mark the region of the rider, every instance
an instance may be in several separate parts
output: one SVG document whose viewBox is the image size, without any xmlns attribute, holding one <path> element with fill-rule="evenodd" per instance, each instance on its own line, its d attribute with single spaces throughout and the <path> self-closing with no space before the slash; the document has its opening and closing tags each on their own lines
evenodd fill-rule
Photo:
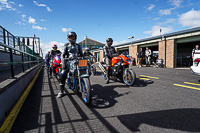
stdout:
<svg viewBox="0 0 200 133">
<path fill-rule="evenodd" d="M 117 54 L 117 53 L 114 47 L 112 46 L 111 46 L 113 42 L 113 39 L 111 38 L 109 38 L 105 41 L 107 42 L 106 46 L 103 47 L 103 49 L 105 57 L 106 65 L 107 65 L 106 69 L 107 75 L 107 79 L 106 84 L 110 83 L 109 82 L 110 74 L 110 67 L 112 56 L 113 54 Z"/>
<path fill-rule="evenodd" d="M 94 55 L 90 52 L 88 47 L 86 47 L 84 53 L 84 57 L 91 56 L 92 56 Z"/>
<path fill-rule="evenodd" d="M 62 64 L 61 80 L 60 83 L 60 91 L 57 96 L 59 98 L 63 96 L 65 82 L 67 77 L 67 73 L 69 72 L 70 68 L 70 60 L 76 59 L 79 55 L 79 57 L 83 57 L 83 54 L 82 49 L 80 45 L 76 43 L 77 35 L 75 32 L 69 32 L 67 36 L 67 38 L 69 42 L 69 43 L 64 44 L 64 47 L 61 58 L 63 63 Z M 67 58 L 67 60 L 63 59 L 66 58 Z"/>
<path fill-rule="evenodd" d="M 61 51 L 59 50 L 57 50 L 57 45 L 55 44 L 52 46 L 53 50 L 51 50 L 50 58 L 53 60 L 54 56 L 58 55 L 56 54 L 61 54 Z M 56 75 L 56 71 L 54 66 L 52 66 L 52 70 L 50 68 L 50 79 L 52 75 L 52 71 L 53 69 L 54 77 Z M 52 60 L 52 62 L 53 62 L 53 61 Z M 51 65 L 52 65 L 52 64 L 51 63 Z"/>
</svg>

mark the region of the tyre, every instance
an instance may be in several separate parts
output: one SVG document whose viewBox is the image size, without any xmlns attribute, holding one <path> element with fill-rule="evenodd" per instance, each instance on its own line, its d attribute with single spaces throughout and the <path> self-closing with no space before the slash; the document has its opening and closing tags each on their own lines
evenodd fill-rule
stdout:
<svg viewBox="0 0 200 133">
<path fill-rule="evenodd" d="M 60 82 L 61 78 L 61 68 L 58 68 L 58 79 Z"/>
<path fill-rule="evenodd" d="M 94 76 L 96 73 L 96 68 L 93 63 L 91 66 L 91 71 Z"/>
<path fill-rule="evenodd" d="M 126 85 L 130 86 L 134 84 L 136 80 L 136 76 L 135 72 L 131 70 L 128 68 L 126 68 L 123 73 L 123 80 Z"/>
<path fill-rule="evenodd" d="M 91 88 L 89 78 L 83 78 L 81 81 L 81 91 L 82 95 L 81 93 L 82 97 L 82 98 L 85 104 L 88 105 L 89 105 L 89 104 L 91 100 L 91 93 L 90 95 L 91 91 L 91 90 L 90 86 Z"/>
</svg>

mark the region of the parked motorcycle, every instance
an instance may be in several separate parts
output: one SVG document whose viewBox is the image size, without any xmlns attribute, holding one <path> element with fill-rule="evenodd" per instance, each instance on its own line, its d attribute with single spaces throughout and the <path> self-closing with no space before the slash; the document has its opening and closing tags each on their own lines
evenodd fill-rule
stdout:
<svg viewBox="0 0 200 133">
<path fill-rule="evenodd" d="M 134 71 L 129 68 L 129 64 L 132 64 L 132 60 L 130 59 L 128 55 L 118 55 L 114 54 L 111 60 L 111 62 L 110 75 L 114 77 L 122 80 L 126 85 L 130 86 L 134 84 L 136 79 L 136 75 Z M 106 64 L 104 64 L 100 62 L 99 63 L 98 65 L 102 72 L 102 74 L 105 80 L 107 79 L 106 74 L 106 66 L 107 68 Z"/>
<path fill-rule="evenodd" d="M 56 73 L 55 73 L 58 78 L 59 81 L 61 78 L 61 61 L 60 54 L 59 54 L 55 56 L 54 56 L 52 64 L 52 67 L 56 67 L 55 68 Z"/>
<path fill-rule="evenodd" d="M 78 58 L 73 60 L 68 61 L 70 68 L 69 72 L 67 76 L 67 84 L 71 90 L 72 89 L 75 93 L 80 92 L 83 100 L 86 105 L 90 105 L 89 104 L 91 100 L 91 93 L 90 95 L 91 87 L 89 77 L 88 65 L 88 61 L 89 60 L 85 59 Z"/>
<path fill-rule="evenodd" d="M 97 74 L 96 73 L 96 67 L 95 67 L 93 59 L 96 57 L 87 56 L 84 58 L 88 59 L 89 73 L 93 75 Z"/>
</svg>

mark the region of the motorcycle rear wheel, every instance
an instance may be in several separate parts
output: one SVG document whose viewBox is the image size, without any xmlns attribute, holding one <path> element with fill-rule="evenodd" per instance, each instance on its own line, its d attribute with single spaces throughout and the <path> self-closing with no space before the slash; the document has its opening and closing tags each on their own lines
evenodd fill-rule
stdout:
<svg viewBox="0 0 200 133">
<path fill-rule="evenodd" d="M 126 85 L 131 86 L 135 83 L 136 79 L 136 75 L 134 71 L 133 71 L 128 68 L 126 68 L 123 73 L 123 80 Z"/>
</svg>

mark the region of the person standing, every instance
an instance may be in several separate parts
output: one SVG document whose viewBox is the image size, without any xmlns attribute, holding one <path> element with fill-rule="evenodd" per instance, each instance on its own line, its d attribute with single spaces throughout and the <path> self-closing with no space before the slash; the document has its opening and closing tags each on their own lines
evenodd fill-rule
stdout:
<svg viewBox="0 0 200 133">
<path fill-rule="evenodd" d="M 150 63 L 151 57 L 151 51 L 147 46 L 145 51 L 146 63 L 146 67 L 149 66 L 150 66 L 151 62 Z"/>
<path fill-rule="evenodd" d="M 49 64 L 50 60 L 50 51 L 48 51 L 48 52 L 45 56 L 45 60 L 47 72 L 48 76 L 49 74 L 48 71 L 49 73 L 50 62 Z"/>
<path fill-rule="evenodd" d="M 105 57 L 106 64 L 107 68 L 106 66 L 107 77 L 106 84 L 110 83 L 109 82 L 110 76 L 110 72 L 111 60 L 113 56 L 111 55 L 116 54 L 117 54 L 117 53 L 114 47 L 110 45 L 114 44 L 113 43 L 113 39 L 112 38 L 108 38 L 106 41 L 107 44 L 103 47 L 103 49 Z"/>
<path fill-rule="evenodd" d="M 142 59 L 143 55 L 142 48 L 139 48 L 139 50 L 137 54 L 137 67 L 140 68 L 142 67 Z"/>
<path fill-rule="evenodd" d="M 194 54 L 196 50 L 200 50 L 199 45 L 196 45 L 194 49 L 192 51 L 192 58 L 194 61 L 193 56 L 194 58 Z"/>
</svg>

